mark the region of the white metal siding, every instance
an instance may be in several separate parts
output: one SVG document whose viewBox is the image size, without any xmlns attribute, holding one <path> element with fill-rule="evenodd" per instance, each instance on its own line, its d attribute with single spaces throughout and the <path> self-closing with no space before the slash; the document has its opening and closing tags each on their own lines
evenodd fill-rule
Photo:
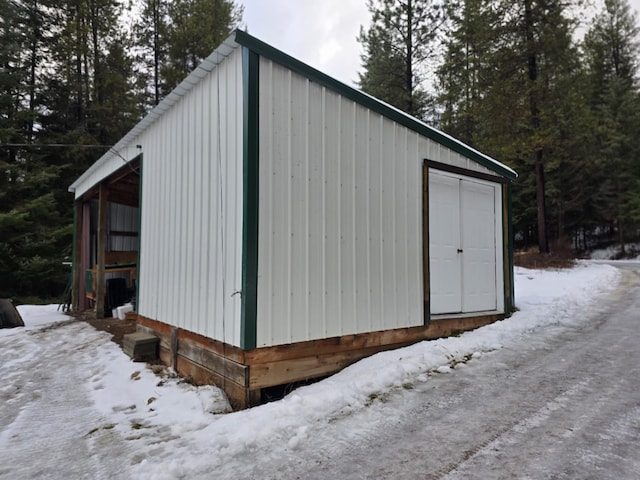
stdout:
<svg viewBox="0 0 640 480">
<path fill-rule="evenodd" d="M 264 346 L 419 325 L 423 323 L 422 302 L 422 261 L 421 218 L 422 213 L 421 166 L 426 153 L 419 150 L 428 146 L 419 135 L 283 67 L 261 58 L 260 70 L 260 178 L 257 346 Z"/>
<path fill-rule="evenodd" d="M 240 295 L 232 295 L 241 288 L 242 236 L 242 72 L 241 49 L 236 49 L 231 55 L 160 117 L 138 140 L 143 147 L 141 236 L 138 311 L 141 315 L 180 327 L 199 334 L 235 345 L 240 345 Z"/>
</svg>

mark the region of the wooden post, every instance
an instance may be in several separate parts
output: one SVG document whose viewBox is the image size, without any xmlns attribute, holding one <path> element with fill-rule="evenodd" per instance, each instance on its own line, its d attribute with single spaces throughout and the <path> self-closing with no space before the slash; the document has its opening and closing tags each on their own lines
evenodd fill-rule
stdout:
<svg viewBox="0 0 640 480">
<path fill-rule="evenodd" d="M 104 318 L 105 298 L 106 283 L 105 280 L 105 264 L 107 236 L 107 221 L 108 199 L 108 191 L 105 183 L 99 184 L 98 228 L 97 233 L 97 261 L 96 284 L 95 299 L 96 297 L 96 318 Z"/>
<path fill-rule="evenodd" d="M 83 240 L 82 236 L 83 230 L 83 204 L 82 200 L 77 200 L 74 205 L 74 240 L 72 264 L 73 271 L 72 288 L 72 296 L 71 307 L 72 311 L 80 311 L 83 303 L 82 284 L 84 280 L 84 272 L 82 264 L 82 248 Z"/>
<path fill-rule="evenodd" d="M 171 327 L 170 345 L 171 365 L 170 365 L 173 369 L 177 371 L 178 351 L 178 327 Z"/>
<path fill-rule="evenodd" d="M 87 292 L 86 288 L 85 273 L 90 266 L 90 254 L 91 232 L 91 209 L 90 202 L 85 201 L 83 204 L 82 214 L 81 253 L 81 275 L 79 292 L 80 304 L 80 309 L 84 310 L 89 306 L 94 306 L 94 304 L 91 305 L 87 302 L 86 294 Z M 95 304 L 95 292 L 93 292 L 94 296 L 94 302 Z"/>
</svg>

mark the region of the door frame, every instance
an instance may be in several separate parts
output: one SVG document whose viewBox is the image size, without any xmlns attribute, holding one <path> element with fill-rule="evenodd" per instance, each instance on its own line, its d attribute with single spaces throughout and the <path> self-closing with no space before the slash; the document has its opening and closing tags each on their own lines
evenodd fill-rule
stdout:
<svg viewBox="0 0 640 480">
<path fill-rule="evenodd" d="M 509 216 L 504 214 L 507 203 L 508 182 L 506 178 L 491 174 L 469 170 L 461 167 L 450 165 L 425 158 L 423 159 L 422 176 L 423 188 L 422 211 L 423 255 L 423 284 L 424 324 L 428 325 L 432 319 L 431 308 L 429 229 L 429 174 L 431 170 L 435 170 L 473 179 L 486 181 L 497 185 L 497 192 L 496 200 L 500 199 L 496 209 L 496 215 L 499 209 L 501 218 L 500 229 L 496 229 L 496 240 L 501 242 L 501 251 L 496 253 L 496 275 L 502 279 L 502 286 L 497 281 L 496 290 L 497 310 L 504 314 L 509 309 L 505 282 L 510 281 L 509 262 L 507 247 L 508 243 L 505 238 L 509 230 Z M 437 317 L 466 316 L 474 312 L 467 313 L 436 314 Z M 502 270 L 500 273 L 498 266 L 498 255 L 500 255 Z M 500 299 L 501 291 L 503 294 L 501 302 Z"/>
</svg>

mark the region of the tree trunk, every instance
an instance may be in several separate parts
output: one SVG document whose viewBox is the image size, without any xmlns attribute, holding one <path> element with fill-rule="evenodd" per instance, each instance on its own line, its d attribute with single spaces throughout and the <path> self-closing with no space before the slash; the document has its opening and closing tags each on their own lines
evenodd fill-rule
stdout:
<svg viewBox="0 0 640 480">
<path fill-rule="evenodd" d="M 537 95 L 538 72 L 537 67 L 537 57 L 533 30 L 534 24 L 532 9 L 532 0 L 525 0 L 525 27 L 529 84 L 529 103 L 531 119 L 532 133 L 534 137 L 540 129 L 540 122 Z M 545 185 L 543 155 L 543 149 L 538 145 L 534 145 L 534 150 L 533 154 L 535 167 L 538 243 L 540 253 L 549 253 L 548 239 L 546 225 L 545 190 Z"/>
<path fill-rule="evenodd" d="M 406 77 L 407 101 L 407 112 L 411 115 L 415 115 L 413 101 L 413 74 L 412 70 L 413 56 L 413 35 L 412 26 L 413 17 L 412 0 L 407 0 L 407 26 L 406 49 L 407 54 L 405 67 L 406 67 L 405 73 Z"/>
<path fill-rule="evenodd" d="M 159 72 L 160 58 L 159 54 L 160 44 L 159 32 L 160 22 L 160 3 L 159 0 L 153 4 L 153 36 L 154 70 L 154 93 L 155 97 L 154 100 L 156 106 L 160 101 L 160 89 Z"/>
</svg>

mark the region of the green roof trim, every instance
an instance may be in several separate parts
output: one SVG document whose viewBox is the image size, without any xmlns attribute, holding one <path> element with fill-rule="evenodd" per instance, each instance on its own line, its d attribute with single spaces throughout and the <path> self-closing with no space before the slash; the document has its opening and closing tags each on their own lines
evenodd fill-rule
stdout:
<svg viewBox="0 0 640 480">
<path fill-rule="evenodd" d="M 400 124 L 472 160 L 494 172 L 510 180 L 515 180 L 518 176 L 516 172 L 505 165 L 446 134 L 403 112 L 361 91 L 357 90 L 273 47 L 241 30 L 236 30 L 234 33 L 236 42 L 241 45 L 260 55 L 286 67 L 299 74 L 342 95 L 347 98 Z"/>
<path fill-rule="evenodd" d="M 242 279 L 241 328 L 240 345 L 243 350 L 250 350 L 256 348 L 257 340 L 257 291 L 258 257 L 259 169 L 259 155 L 258 146 L 259 124 L 258 98 L 259 92 L 259 57 L 257 53 L 247 48 L 242 48 L 243 116 L 243 220 L 242 243 Z"/>
</svg>

